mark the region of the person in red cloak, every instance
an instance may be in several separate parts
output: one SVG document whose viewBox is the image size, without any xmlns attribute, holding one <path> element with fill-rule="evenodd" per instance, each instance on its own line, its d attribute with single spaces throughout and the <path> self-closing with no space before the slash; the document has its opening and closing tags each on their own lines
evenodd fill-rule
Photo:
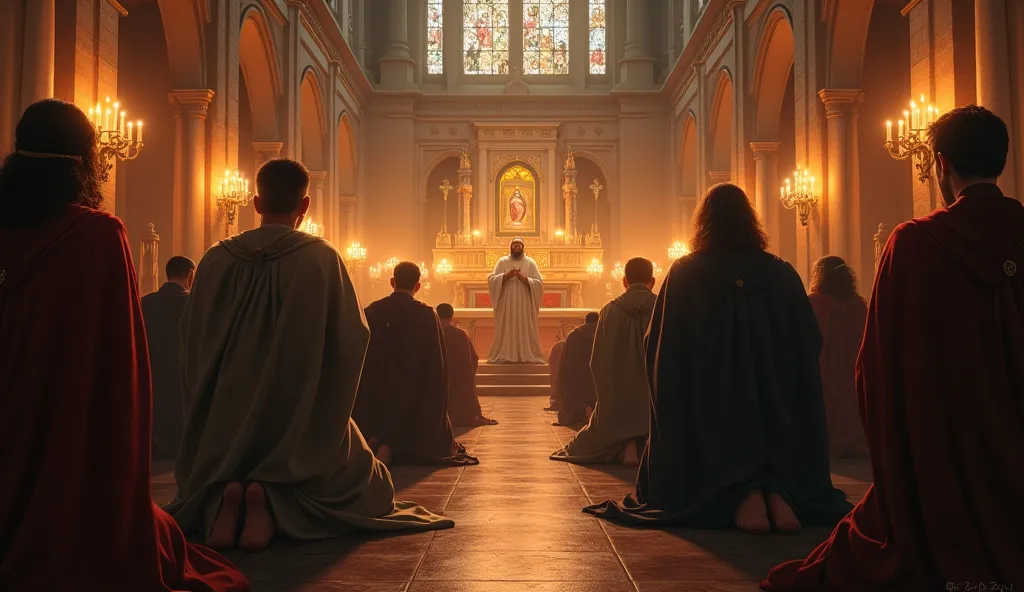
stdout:
<svg viewBox="0 0 1024 592">
<path fill-rule="evenodd" d="M 51 99 L 29 106 L 16 129 L 16 149 L 0 167 L 0 386 L 0 512 L 0 590 L 15 592 L 59 591 L 108 592 L 113 590 L 230 592 L 250 590 L 245 577 L 225 559 L 209 549 L 188 544 L 173 519 L 154 504 L 150 495 L 151 381 L 146 336 L 129 243 L 121 220 L 98 210 L 102 200 L 96 133 L 87 116 L 70 103 Z"/>
<path fill-rule="evenodd" d="M 929 138 L 938 184 L 947 207 L 900 225 L 890 237 L 881 256 L 856 373 L 858 395 L 872 462 L 874 482 L 858 505 L 805 560 L 787 562 L 772 570 L 760 587 L 766 591 L 883 592 L 945 590 L 1008 590 L 1024 586 L 1024 398 L 1024 205 L 1003 195 L 996 183 L 1006 164 L 1009 141 L 1007 127 L 997 116 L 981 107 L 969 106 L 947 112 L 930 127 Z"/>
</svg>

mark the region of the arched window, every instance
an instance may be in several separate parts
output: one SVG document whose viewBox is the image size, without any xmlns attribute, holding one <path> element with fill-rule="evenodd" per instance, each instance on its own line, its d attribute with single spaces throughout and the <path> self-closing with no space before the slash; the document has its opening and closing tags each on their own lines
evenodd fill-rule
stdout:
<svg viewBox="0 0 1024 592">
<path fill-rule="evenodd" d="M 568 74 L 569 23 L 569 0 L 523 0 L 523 74 Z"/>
<path fill-rule="evenodd" d="M 589 73 L 594 74 L 606 74 L 606 0 L 589 0 Z"/>
<path fill-rule="evenodd" d="M 428 0 L 427 15 L 427 74 L 443 74 L 443 0 Z"/>
<path fill-rule="evenodd" d="M 502 74 L 508 72 L 509 49 L 509 31 L 508 8 L 509 0 L 464 0 L 463 33 L 464 73 L 469 74 Z"/>
</svg>

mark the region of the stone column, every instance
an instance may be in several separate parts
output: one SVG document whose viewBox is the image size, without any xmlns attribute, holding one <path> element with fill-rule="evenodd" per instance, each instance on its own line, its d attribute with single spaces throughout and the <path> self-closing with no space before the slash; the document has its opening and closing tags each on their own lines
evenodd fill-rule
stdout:
<svg viewBox="0 0 1024 592">
<path fill-rule="evenodd" d="M 710 125 L 707 121 L 709 111 L 706 74 L 706 63 L 702 61 L 693 64 L 694 74 L 697 86 L 697 99 L 695 119 L 697 127 L 696 136 L 697 169 L 695 190 L 698 196 L 703 195 L 708 187 L 707 179 L 704 175 L 708 171 L 707 156 L 708 152 L 706 128 Z"/>
<path fill-rule="evenodd" d="M 341 207 L 341 212 L 342 222 L 344 229 L 344 238 L 342 248 L 346 248 L 353 242 L 357 241 L 356 228 L 356 204 L 357 198 L 354 196 L 343 196 L 339 198 L 339 203 Z"/>
<path fill-rule="evenodd" d="M 822 213 L 827 231 L 825 254 L 841 256 L 860 277 L 872 277 L 862 268 L 861 237 L 859 146 L 857 122 L 859 105 L 863 100 L 863 92 L 855 89 L 825 89 L 818 92 L 826 110 L 827 140 L 827 195 Z"/>
<path fill-rule="evenodd" d="M 749 191 L 747 139 L 747 115 L 749 106 L 753 102 L 747 100 L 747 79 L 746 74 L 732 77 L 733 89 L 733 128 L 735 152 L 733 156 L 734 183 L 745 190 Z M 746 67 L 747 43 L 747 32 L 745 16 L 747 0 L 734 0 L 728 5 L 732 12 L 733 54 L 734 63 L 738 72 L 745 73 L 749 71 Z"/>
<path fill-rule="evenodd" d="M 620 81 L 618 86 L 622 88 L 637 89 L 650 88 L 654 82 L 654 66 L 655 60 L 648 55 L 646 41 L 649 24 L 647 16 L 647 0 L 626 0 L 627 13 L 626 20 L 626 39 L 623 49 L 623 59 L 619 62 L 620 74 Z"/>
<path fill-rule="evenodd" d="M 751 142 L 750 147 L 753 152 L 755 167 L 755 186 L 754 197 L 755 207 L 761 220 L 769 235 L 772 252 L 778 254 L 778 245 L 780 238 L 780 217 L 778 189 L 778 168 L 777 155 L 779 147 L 779 142 Z"/>
<path fill-rule="evenodd" d="M 546 170 L 545 177 L 542 181 L 546 188 L 545 192 L 546 208 L 543 214 L 546 219 L 540 230 L 544 232 L 548 240 L 552 239 L 555 231 L 558 227 L 557 218 L 558 207 L 560 200 L 560 191 L 559 174 L 557 170 L 557 158 L 554 143 L 547 148 L 545 166 Z"/>
<path fill-rule="evenodd" d="M 490 233 L 488 227 L 490 205 L 493 197 L 491 193 L 490 180 L 488 177 L 490 168 L 487 159 L 487 149 L 482 143 L 478 143 L 478 152 L 476 161 L 479 179 L 477 186 L 480 189 L 475 189 L 476 197 L 476 227 L 470 230 L 479 230 L 485 240 L 489 238 Z"/>
<path fill-rule="evenodd" d="M 325 203 L 324 191 L 325 181 L 328 174 L 324 171 L 310 171 L 309 173 L 311 182 L 309 192 L 311 203 L 309 210 L 307 214 L 307 218 L 312 217 L 315 223 L 325 227 L 324 233 L 324 237 L 327 238 L 329 233 L 332 238 L 337 234 L 338 228 L 327 228 L 325 214 L 328 210 L 328 204 Z"/>
<path fill-rule="evenodd" d="M 205 234 L 207 208 L 206 123 L 207 109 L 214 95 L 212 89 L 174 90 L 167 95 L 175 109 L 176 129 L 174 161 L 173 228 L 170 255 L 183 255 L 198 262 L 208 246 Z"/>
<path fill-rule="evenodd" d="M 708 189 L 713 186 L 722 183 L 731 183 L 732 172 L 728 170 L 712 170 L 707 173 L 709 181 L 709 185 Z"/>
<path fill-rule="evenodd" d="M 977 98 L 978 104 L 987 108 L 1003 119 L 1012 130 L 1013 123 L 1013 104 L 1011 100 L 1009 51 L 1006 0 L 976 0 L 974 4 L 975 8 L 975 42 Z M 1014 145 L 1012 132 L 1006 170 L 999 180 L 999 185 L 1005 194 L 1017 197 Z M 1008 0 L 1015 3 L 1021 0 Z"/>
<path fill-rule="evenodd" d="M 21 93 L 22 111 L 36 101 L 53 97 L 54 84 L 55 36 L 55 0 L 30 0 L 24 3 L 24 41 L 22 46 Z"/>
<path fill-rule="evenodd" d="M 408 31 L 408 0 L 390 0 L 389 7 L 389 40 L 383 57 L 379 60 L 381 68 L 381 87 L 392 90 L 414 88 L 414 73 L 415 61 L 411 58 Z"/>
<path fill-rule="evenodd" d="M 679 240 L 689 243 L 691 237 L 693 220 L 699 197 L 695 195 L 685 195 L 678 198 L 679 218 L 680 229 Z"/>
</svg>

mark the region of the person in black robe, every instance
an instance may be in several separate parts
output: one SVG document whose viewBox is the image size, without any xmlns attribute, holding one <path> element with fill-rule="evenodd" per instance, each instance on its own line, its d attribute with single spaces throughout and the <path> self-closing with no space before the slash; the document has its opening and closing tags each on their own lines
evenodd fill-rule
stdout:
<svg viewBox="0 0 1024 592">
<path fill-rule="evenodd" d="M 469 334 L 463 329 L 454 324 L 454 309 L 451 304 L 444 303 L 437 305 L 436 310 L 442 329 L 448 366 L 448 381 L 450 396 L 448 415 L 453 426 L 466 427 L 489 425 L 495 425 L 499 422 L 483 416 L 475 388 L 475 378 L 479 363 L 479 357 Z"/>
<path fill-rule="evenodd" d="M 401 262 L 394 269 L 391 285 L 394 290 L 392 294 L 369 305 L 365 310 L 370 337 L 353 412 L 353 417 L 379 460 L 387 464 L 478 464 L 477 459 L 467 454 L 465 447 L 455 440 L 448 414 L 449 397 L 447 360 L 441 323 L 431 307 L 413 298 L 421 287 L 419 266 L 411 262 Z"/>
<path fill-rule="evenodd" d="M 187 412 L 183 406 L 180 359 L 181 340 L 180 325 L 182 315 L 195 274 L 196 264 L 188 257 L 176 256 L 170 258 L 165 267 L 167 280 L 158 291 L 142 297 L 141 302 L 149 348 L 153 393 L 153 413 L 152 454 L 153 460 L 176 459 Z"/>
<path fill-rule="evenodd" d="M 719 184 L 707 193 L 695 218 L 691 254 L 675 261 L 660 291 L 647 338 L 647 373 L 652 392 L 650 438 L 642 459 L 634 492 L 621 501 L 607 501 L 584 511 L 611 520 L 640 525 L 670 524 L 698 528 L 737 528 L 750 532 L 794 532 L 804 525 L 832 527 L 853 507 L 831 481 L 819 359 L 822 339 L 800 277 L 789 264 L 766 252 L 767 238 L 746 195 L 735 185 Z"/>
<path fill-rule="evenodd" d="M 577 428 L 588 421 L 597 400 L 596 390 L 590 366 L 590 361 L 593 348 L 593 342 L 599 316 L 597 312 L 591 312 L 586 315 L 584 324 L 573 329 L 567 336 L 559 369 L 559 403 L 557 424 Z"/>
</svg>

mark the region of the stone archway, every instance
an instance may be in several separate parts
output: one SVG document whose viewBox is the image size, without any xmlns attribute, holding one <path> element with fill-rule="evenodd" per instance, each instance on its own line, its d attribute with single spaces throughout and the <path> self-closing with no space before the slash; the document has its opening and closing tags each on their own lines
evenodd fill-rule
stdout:
<svg viewBox="0 0 1024 592">
<path fill-rule="evenodd" d="M 733 124 L 734 116 L 734 97 L 732 77 L 728 69 L 722 68 L 717 77 L 708 126 L 710 133 L 710 154 L 708 160 L 710 164 L 711 185 L 732 180 L 732 157 L 734 150 Z"/>
<path fill-rule="evenodd" d="M 300 126 L 301 134 L 300 145 L 301 153 L 300 160 L 309 170 L 311 174 L 310 194 L 312 202 L 309 215 L 317 224 L 324 224 L 326 215 L 329 211 L 325 189 L 326 169 L 324 142 L 326 125 L 322 88 L 319 78 L 314 69 L 310 68 L 303 73 L 300 88 Z M 330 228 L 325 231 L 332 235 L 338 233 L 338 228 Z"/>
<path fill-rule="evenodd" d="M 679 189 L 677 197 L 679 204 L 679 240 L 687 240 L 691 231 L 691 222 L 699 197 L 700 184 L 698 131 L 697 126 L 697 119 L 692 111 L 688 111 L 683 121 L 680 143 L 680 176 Z"/>
<path fill-rule="evenodd" d="M 356 228 L 357 184 L 356 138 L 348 113 L 344 113 L 339 117 L 337 135 L 337 158 L 335 176 L 335 186 L 337 198 L 337 208 L 332 208 L 332 222 L 344 228 L 344 246 L 359 240 Z"/>
<path fill-rule="evenodd" d="M 829 25 L 826 78 L 826 88 L 839 89 L 857 89 L 861 87 L 865 52 L 872 11 L 874 6 L 874 0 L 833 0 Z"/>
</svg>

